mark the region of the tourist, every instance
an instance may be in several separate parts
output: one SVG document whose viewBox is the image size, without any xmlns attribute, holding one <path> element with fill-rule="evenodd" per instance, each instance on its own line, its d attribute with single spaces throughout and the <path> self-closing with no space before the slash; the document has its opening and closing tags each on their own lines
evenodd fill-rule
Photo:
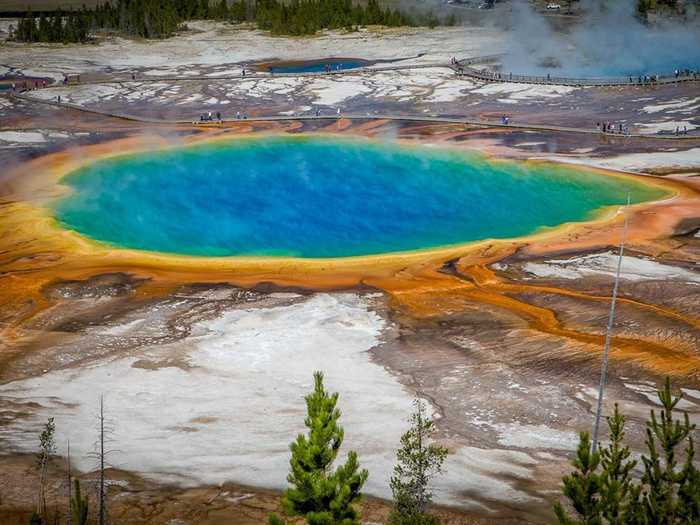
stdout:
<svg viewBox="0 0 700 525">
<path fill-rule="evenodd" d="M 239 120 L 240 120 L 241 116 L 240 111 L 237 111 L 236 115 L 236 119 Z"/>
<path fill-rule="evenodd" d="M 221 113 L 219 111 L 217 111 L 216 116 L 217 122 L 218 120 L 220 124 L 222 122 Z"/>
</svg>

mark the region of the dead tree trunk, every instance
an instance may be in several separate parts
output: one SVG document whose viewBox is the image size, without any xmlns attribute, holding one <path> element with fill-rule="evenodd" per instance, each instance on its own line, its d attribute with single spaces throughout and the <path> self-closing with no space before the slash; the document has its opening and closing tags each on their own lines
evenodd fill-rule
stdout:
<svg viewBox="0 0 700 525">
<path fill-rule="evenodd" d="M 99 525 L 106 525 L 106 509 L 105 486 L 105 479 L 104 475 L 105 467 L 105 451 L 104 447 L 105 443 L 104 413 L 103 396 L 100 396 L 100 413 L 99 417 L 100 429 L 100 453 L 99 451 L 100 467 L 99 494 Z"/>
</svg>

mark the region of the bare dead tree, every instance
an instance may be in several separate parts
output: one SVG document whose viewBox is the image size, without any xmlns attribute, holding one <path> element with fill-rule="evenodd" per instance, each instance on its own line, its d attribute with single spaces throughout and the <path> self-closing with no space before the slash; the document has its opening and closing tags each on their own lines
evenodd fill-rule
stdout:
<svg viewBox="0 0 700 525">
<path fill-rule="evenodd" d="M 108 448 L 113 441 L 112 436 L 114 432 L 114 428 L 112 424 L 105 416 L 104 403 L 104 396 L 100 395 L 99 411 L 97 416 L 98 430 L 98 437 L 95 443 L 94 451 L 88 456 L 96 460 L 99 471 L 99 478 L 97 484 L 98 520 L 98 525 L 107 525 L 108 521 L 108 514 L 107 495 L 108 481 L 105 477 L 105 470 L 111 466 L 108 460 L 109 455 L 116 451 Z"/>
<path fill-rule="evenodd" d="M 629 222 L 628 209 L 630 205 L 631 197 L 628 192 L 627 199 L 627 205 L 624 211 L 624 221 L 620 244 L 610 308 L 604 343 L 604 348 L 596 410 L 595 415 L 591 446 L 592 452 L 596 452 L 598 444 L 598 438 L 603 408 L 603 399 L 607 382 L 607 378 L 610 348 L 612 340 L 612 333 L 615 320 L 616 306 L 624 251 Z"/>
<path fill-rule="evenodd" d="M 70 439 L 67 442 L 67 457 L 66 461 L 67 483 L 67 525 L 72 525 L 72 511 L 71 507 L 72 489 L 72 475 L 71 466 L 70 443 Z"/>
</svg>

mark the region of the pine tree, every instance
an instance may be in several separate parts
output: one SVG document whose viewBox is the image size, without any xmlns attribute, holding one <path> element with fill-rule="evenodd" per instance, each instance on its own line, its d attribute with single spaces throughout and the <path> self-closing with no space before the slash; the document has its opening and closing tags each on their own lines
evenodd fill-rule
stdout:
<svg viewBox="0 0 700 525">
<path fill-rule="evenodd" d="M 590 436 L 587 432 L 581 432 L 576 457 L 572 463 L 576 470 L 571 474 L 563 478 L 564 487 L 563 491 L 579 517 L 571 517 L 558 501 L 555 505 L 554 510 L 559 523 L 563 525 L 602 525 L 600 496 L 601 478 L 596 472 L 600 463 L 600 454 L 592 451 Z"/>
<path fill-rule="evenodd" d="M 683 396 L 674 397 L 671 391 L 670 381 L 667 377 L 664 388 L 657 394 L 662 407 L 658 417 L 655 411 L 651 411 L 650 419 L 647 423 L 647 434 L 646 443 L 648 455 L 642 457 L 644 472 L 642 480 L 646 487 L 643 493 L 643 501 L 644 511 L 651 524 L 696 523 L 700 518 L 700 509 L 698 493 L 698 470 L 693 466 L 694 446 L 691 433 L 696 427 L 689 422 L 688 414 L 684 413 L 684 421 L 675 420 L 672 412 Z M 678 468 L 677 449 L 685 440 L 689 441 L 685 452 L 686 459 L 682 468 Z M 692 516 L 696 521 L 682 521 L 681 516 Z"/>
<path fill-rule="evenodd" d="M 394 504 L 389 520 L 390 525 L 436 525 L 440 522 L 434 517 L 427 514 L 427 509 L 432 500 L 431 480 L 442 471 L 442 465 L 447 455 L 447 449 L 435 443 L 428 443 L 435 430 L 434 422 L 426 417 L 424 404 L 419 400 L 414 400 L 415 411 L 410 418 L 411 428 L 401 436 L 401 447 L 397 452 L 397 463 L 394 468 L 394 473 L 390 481 Z"/>
<path fill-rule="evenodd" d="M 71 506 L 71 525 L 86 525 L 88 520 L 88 496 L 82 497 L 81 492 L 80 483 L 78 479 L 74 479 L 74 495 L 71 499 L 70 508 Z"/>
<path fill-rule="evenodd" d="M 604 523 L 614 525 L 697 525 L 700 521 L 700 472 L 693 463 L 695 454 L 692 436 L 695 426 L 690 424 L 687 412 L 683 416 L 683 420 L 674 419 L 673 411 L 683 396 L 674 397 L 671 391 L 670 380 L 666 379 L 665 386 L 657 393 L 662 409 L 658 415 L 652 410 L 647 426 L 647 453 L 641 457 L 644 471 L 640 481 L 631 478 L 636 462 L 630 460 L 630 449 L 622 444 L 625 422 L 616 405 L 613 415 L 607 418 L 611 443 L 600 454 L 592 453 L 588 434 L 582 432 L 575 465 L 577 471 L 564 478 L 564 493 L 576 513 L 572 517 L 559 502 L 554 506 L 555 514 L 562 525 L 584 524 L 595 525 Z M 679 450 L 685 441 L 685 450 Z"/>
<path fill-rule="evenodd" d="M 41 42 L 48 42 L 52 41 L 50 31 L 50 23 L 46 16 L 42 12 L 39 19 L 38 28 L 37 40 Z"/>
<path fill-rule="evenodd" d="M 637 462 L 629 459 L 631 455 L 629 447 L 623 444 L 625 419 L 619 412 L 618 404 L 615 404 L 613 415 L 606 418 L 608 423 L 610 444 L 606 448 L 601 450 L 601 465 L 603 472 L 601 477 L 600 496 L 603 517 L 612 525 L 621 525 L 627 523 L 628 515 L 634 512 L 630 507 L 629 500 L 632 493 L 632 483 L 631 474 Z"/>
<path fill-rule="evenodd" d="M 59 10 L 55 15 L 52 20 L 51 27 L 50 38 L 52 42 L 62 42 L 64 38 L 63 33 L 63 12 Z"/>
<path fill-rule="evenodd" d="M 307 435 L 300 434 L 291 446 L 290 472 L 287 479 L 291 486 L 285 492 L 282 499 L 282 508 L 287 516 L 302 516 L 309 525 L 360 525 L 359 515 L 354 506 L 361 498 L 361 490 L 368 476 L 367 470 L 359 470 L 357 455 L 354 451 L 349 451 L 346 463 L 332 471 L 332 467 L 343 441 L 344 432 L 338 423 L 341 413 L 337 407 L 338 393 L 329 395 L 324 388 L 322 372 L 314 372 L 314 391 L 305 397 L 307 412 L 305 424 L 309 431 Z M 284 523 L 282 519 L 275 515 L 271 515 L 269 521 L 271 525 L 279 525 Z"/>
<path fill-rule="evenodd" d="M 226 0 L 220 0 L 217 6 L 215 11 L 214 18 L 221 20 L 228 19 L 229 15 L 229 9 Z"/>
</svg>

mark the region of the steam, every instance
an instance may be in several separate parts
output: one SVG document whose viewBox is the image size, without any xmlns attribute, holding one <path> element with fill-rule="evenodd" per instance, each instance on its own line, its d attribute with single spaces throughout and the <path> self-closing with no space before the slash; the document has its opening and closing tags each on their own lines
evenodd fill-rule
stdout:
<svg viewBox="0 0 700 525">
<path fill-rule="evenodd" d="M 585 77 L 671 74 L 677 69 L 700 69 L 700 25 L 694 12 L 686 12 L 684 20 L 679 17 L 660 20 L 648 25 L 641 23 L 636 16 L 636 0 L 580 0 L 586 15 L 567 33 L 555 30 L 541 14 L 534 12 L 526 0 L 514 0 L 512 12 L 512 27 L 507 45 L 508 53 L 503 60 L 503 71 L 507 73 L 541 75 L 550 73 L 558 76 Z"/>
</svg>

